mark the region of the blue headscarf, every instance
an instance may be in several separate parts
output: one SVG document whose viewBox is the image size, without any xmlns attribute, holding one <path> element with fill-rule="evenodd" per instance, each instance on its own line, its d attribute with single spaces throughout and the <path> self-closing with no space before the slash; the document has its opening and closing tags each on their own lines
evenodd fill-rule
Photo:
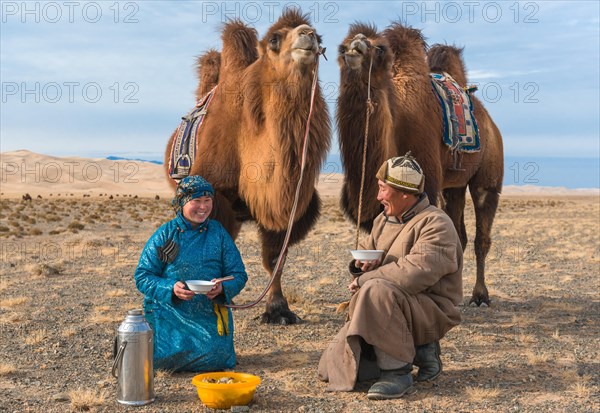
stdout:
<svg viewBox="0 0 600 413">
<path fill-rule="evenodd" d="M 214 190 L 211 184 L 202 177 L 198 175 L 192 175 L 184 178 L 180 181 L 177 187 L 175 196 L 172 201 L 172 205 L 176 212 L 180 212 L 184 205 L 191 200 L 204 196 L 214 197 Z"/>
</svg>

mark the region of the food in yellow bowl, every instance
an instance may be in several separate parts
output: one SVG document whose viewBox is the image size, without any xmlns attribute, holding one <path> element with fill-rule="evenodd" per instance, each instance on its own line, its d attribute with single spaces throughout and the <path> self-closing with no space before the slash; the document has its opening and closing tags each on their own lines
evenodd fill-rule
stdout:
<svg viewBox="0 0 600 413">
<path fill-rule="evenodd" d="M 249 404 L 252 400 L 254 396 L 256 388 L 261 382 L 260 378 L 251 374 L 230 372 L 216 372 L 201 374 L 194 376 L 191 383 L 196 386 L 199 398 L 207 407 L 215 409 L 227 409 L 233 406 L 240 406 Z"/>
</svg>

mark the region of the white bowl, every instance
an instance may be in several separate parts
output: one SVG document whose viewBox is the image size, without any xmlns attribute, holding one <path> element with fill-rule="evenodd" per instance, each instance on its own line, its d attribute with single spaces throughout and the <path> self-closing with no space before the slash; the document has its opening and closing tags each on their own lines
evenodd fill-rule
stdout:
<svg viewBox="0 0 600 413">
<path fill-rule="evenodd" d="M 216 283 L 214 282 L 202 280 L 189 280 L 185 282 L 191 291 L 192 291 L 197 294 L 205 294 L 211 290 Z"/>
<path fill-rule="evenodd" d="M 386 251 L 382 250 L 350 250 L 351 253 L 354 259 L 364 262 L 370 261 L 381 260 L 382 255 Z"/>
</svg>

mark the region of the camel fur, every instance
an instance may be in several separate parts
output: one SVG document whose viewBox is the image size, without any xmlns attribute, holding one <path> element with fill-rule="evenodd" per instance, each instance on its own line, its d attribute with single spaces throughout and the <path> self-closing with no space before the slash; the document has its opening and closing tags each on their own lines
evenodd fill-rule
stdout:
<svg viewBox="0 0 600 413">
<path fill-rule="evenodd" d="M 463 250 L 467 243 L 464 219 L 465 192 L 468 184 L 475 206 L 477 228 L 475 247 L 477 263 L 477 279 L 471 302 L 490 304 L 484 276 L 485 258 L 491 244 L 490 232 L 502 185 L 503 173 L 503 151 L 501 134 L 480 101 L 474 98 L 474 112 L 479 128 L 481 147 L 479 152 L 461 154 L 463 170 L 453 170 L 454 159 L 450 150 L 442 141 L 443 125 L 442 112 L 430 82 L 430 71 L 446 71 L 464 87 L 467 81 L 460 49 L 437 45 L 431 48 L 428 59 L 426 42 L 420 31 L 395 22 L 380 33 L 374 26 L 357 23 L 350 26 L 349 32 L 339 49 L 341 78 L 337 112 L 340 148 L 344 164 L 345 178 L 342 194 L 342 207 L 346 215 L 356 222 L 356 214 L 364 138 L 368 69 L 372 60 L 371 95 L 375 108 L 370 123 L 365 191 L 363 201 L 376 198 L 377 186 L 374 180 L 377 169 L 385 159 L 411 151 L 425 172 L 425 190 L 431 203 L 442 206 L 452 219 L 460 236 Z M 360 224 L 362 228 L 369 229 L 380 210 L 374 201 L 363 205 L 363 214 Z M 433 61 L 438 67 L 429 67 Z"/>
<path fill-rule="evenodd" d="M 242 222 L 249 219 L 255 220 L 258 226 L 262 249 L 262 265 L 272 274 L 285 235 L 299 177 L 304 135 L 309 111 L 312 81 L 320 49 L 321 38 L 311 26 L 307 16 L 291 8 L 283 14 L 260 41 L 255 30 L 238 20 L 227 22 L 222 29 L 222 52 L 210 51 L 199 58 L 199 85 L 196 93 L 198 99 L 217 84 L 214 97 L 198 136 L 197 155 L 190 173 L 204 176 L 216 189 L 214 218 L 219 220 L 234 238 L 238 235 Z M 317 84 L 304 176 L 290 241 L 290 245 L 302 240 L 315 223 L 319 215 L 320 200 L 314 185 L 330 145 L 331 127 L 325 100 Z M 300 320 L 289 308 L 281 287 L 281 274 L 277 274 L 271 287 L 262 321 L 283 324 L 295 323 Z M 172 135 L 167 148 L 167 156 L 175 135 Z"/>
</svg>

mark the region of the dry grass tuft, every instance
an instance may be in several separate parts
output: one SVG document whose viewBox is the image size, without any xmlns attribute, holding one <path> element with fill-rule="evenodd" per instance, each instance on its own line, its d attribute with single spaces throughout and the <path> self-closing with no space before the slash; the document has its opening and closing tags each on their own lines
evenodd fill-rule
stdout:
<svg viewBox="0 0 600 413">
<path fill-rule="evenodd" d="M 115 323 L 121 320 L 119 316 L 107 314 L 97 314 L 97 313 L 92 315 L 89 319 L 90 322 L 95 324 L 114 323 Z"/>
<path fill-rule="evenodd" d="M 518 334 L 517 339 L 518 342 L 532 344 L 530 343 L 535 343 L 537 340 L 535 335 L 534 334 L 522 333 L 520 334 Z"/>
<path fill-rule="evenodd" d="M 526 315 L 513 315 L 512 319 L 512 323 L 516 326 L 521 327 L 521 328 L 530 326 L 536 323 L 536 318 L 529 314 L 524 314 Z"/>
<path fill-rule="evenodd" d="M 578 313 L 582 311 L 583 307 L 580 305 L 567 302 L 547 302 L 542 304 L 541 309 L 543 311 L 556 312 L 560 312 L 569 314 Z"/>
<path fill-rule="evenodd" d="M 30 267 L 29 269 L 34 275 L 46 277 L 56 275 L 60 275 L 64 270 L 63 264 L 57 264 L 51 265 L 44 263 L 40 263 L 42 264 L 37 264 Z"/>
<path fill-rule="evenodd" d="M 537 351 L 536 352 L 532 351 L 529 351 L 526 355 L 528 364 L 531 365 L 545 364 L 546 363 L 551 359 L 551 355 Z"/>
<path fill-rule="evenodd" d="M 11 297 L 4 299 L 0 300 L 0 307 L 5 308 L 10 308 L 19 306 L 29 302 L 31 298 L 27 297 Z"/>
<path fill-rule="evenodd" d="M 85 225 L 77 221 L 73 221 L 66 227 L 72 232 L 76 232 L 85 228 Z"/>
<path fill-rule="evenodd" d="M 68 327 L 61 332 L 61 336 L 66 337 L 72 337 L 76 335 L 78 330 L 72 327 Z"/>
<path fill-rule="evenodd" d="M 576 394 L 578 398 L 589 398 L 593 392 L 593 386 L 588 382 L 592 379 L 588 376 L 583 376 L 580 381 L 571 385 L 568 390 Z"/>
<path fill-rule="evenodd" d="M 564 372 L 562 379 L 563 379 L 568 391 L 575 394 L 579 398 L 585 399 L 590 397 L 594 391 L 594 386 L 592 382 L 592 376 L 588 375 L 584 375 L 580 376 L 575 369 L 569 370 Z"/>
<path fill-rule="evenodd" d="M 316 284 L 319 286 L 323 286 L 336 284 L 334 283 L 337 281 L 332 278 L 323 277 L 318 280 Z M 349 281 L 348 284 L 350 283 Z"/>
<path fill-rule="evenodd" d="M 303 298 L 303 292 L 302 292 L 297 289 L 293 288 L 289 288 L 286 292 L 286 297 L 287 299 L 289 304 L 297 304 L 301 302 Z"/>
<path fill-rule="evenodd" d="M 23 317 L 21 314 L 13 312 L 9 312 L 0 316 L 0 325 L 4 324 L 8 324 L 15 323 L 23 321 Z"/>
<path fill-rule="evenodd" d="M 111 298 L 126 296 L 127 294 L 127 292 L 121 289 L 117 289 L 115 290 L 111 290 L 106 292 L 105 295 L 106 297 Z"/>
<path fill-rule="evenodd" d="M 468 386 L 464 389 L 470 401 L 475 402 L 479 402 L 483 400 L 487 400 L 497 398 L 500 394 L 500 390 L 497 388 L 492 388 L 472 387 Z"/>
<path fill-rule="evenodd" d="M 274 336 L 275 344 L 276 342 L 277 347 L 282 348 L 293 348 L 295 345 L 297 340 L 293 336 L 283 335 L 276 335 L 278 336 Z"/>
<path fill-rule="evenodd" d="M 104 404 L 108 396 L 106 391 L 102 391 L 100 392 L 93 390 L 78 388 L 77 390 L 73 390 L 68 393 L 71 403 L 71 408 L 76 411 L 87 411 L 93 408 L 93 407 L 100 406 Z"/>
<path fill-rule="evenodd" d="M 9 375 L 14 373 L 18 370 L 17 369 L 14 365 L 5 363 L 0 363 L 0 377 L 3 376 Z"/>
<path fill-rule="evenodd" d="M 47 330 L 43 329 L 42 329 L 30 333 L 24 340 L 25 345 L 33 345 L 38 344 L 44 340 L 47 336 L 48 335 Z"/>
<path fill-rule="evenodd" d="M 90 316 L 88 320 L 92 323 L 96 324 L 115 323 L 122 320 L 120 315 L 107 313 L 113 308 L 109 306 L 105 305 L 103 306 L 99 306 L 94 308 L 94 313 Z"/>
<path fill-rule="evenodd" d="M 158 380 L 171 377 L 173 375 L 173 371 L 171 370 L 169 370 L 159 369 L 155 371 L 155 379 Z"/>
</svg>

